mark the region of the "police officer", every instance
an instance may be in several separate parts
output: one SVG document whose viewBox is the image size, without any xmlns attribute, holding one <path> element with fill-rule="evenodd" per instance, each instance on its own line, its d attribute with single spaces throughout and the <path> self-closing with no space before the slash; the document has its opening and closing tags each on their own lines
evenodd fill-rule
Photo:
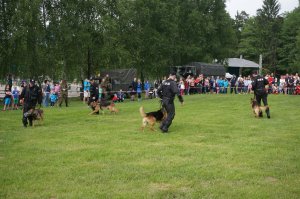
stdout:
<svg viewBox="0 0 300 199">
<path fill-rule="evenodd" d="M 91 84 L 90 89 L 90 96 L 89 105 L 91 102 L 98 101 L 99 97 L 99 87 L 98 82 L 97 84 L 93 78 L 91 78 L 90 81 Z"/>
<path fill-rule="evenodd" d="M 23 118 L 22 120 L 24 127 L 27 127 L 28 121 L 29 119 L 29 125 L 32 126 L 32 121 L 33 119 L 31 115 L 27 113 L 30 109 L 35 109 L 35 107 L 37 103 L 41 106 L 43 96 L 42 95 L 42 90 L 36 85 L 35 84 L 35 80 L 30 80 L 29 85 L 28 85 L 24 87 L 20 96 L 21 103 L 23 103 Z"/>
<path fill-rule="evenodd" d="M 157 91 L 158 96 L 162 99 L 162 107 L 166 110 L 167 114 L 167 118 L 163 121 L 162 122 L 160 128 L 163 133 L 167 133 L 168 131 L 168 129 L 172 122 L 175 116 L 175 110 L 174 101 L 175 95 L 177 95 L 180 102 L 183 104 L 183 100 L 182 95 L 181 97 L 176 81 L 175 83 L 176 77 L 176 73 L 171 73 L 168 79 L 164 81 Z"/>
<path fill-rule="evenodd" d="M 269 84 L 268 80 L 260 75 L 257 74 L 257 72 L 256 70 L 253 74 L 254 79 L 253 80 L 252 85 L 252 89 L 254 92 L 255 98 L 259 105 L 260 107 L 261 105 L 261 99 L 263 102 L 264 106 L 268 106 L 267 97 L 268 96 L 267 89 L 264 87 Z M 266 110 L 267 117 L 270 118 L 270 113 L 269 106 Z"/>
</svg>

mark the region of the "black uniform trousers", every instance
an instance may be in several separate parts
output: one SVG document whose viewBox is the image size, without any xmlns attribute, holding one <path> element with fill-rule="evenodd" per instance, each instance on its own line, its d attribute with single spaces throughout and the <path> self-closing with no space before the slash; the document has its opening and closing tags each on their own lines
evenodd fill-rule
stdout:
<svg viewBox="0 0 300 199">
<path fill-rule="evenodd" d="M 29 119 L 29 125 L 32 126 L 32 123 L 33 119 L 32 115 L 26 113 L 31 109 L 35 109 L 35 106 L 29 105 L 25 103 L 23 109 L 23 116 L 22 121 L 24 126 L 27 126 L 28 122 Z"/>
<path fill-rule="evenodd" d="M 161 129 L 164 129 L 162 130 L 167 131 L 169 127 L 172 123 L 173 118 L 174 120 L 175 115 L 175 111 L 174 100 L 168 99 L 163 99 L 162 102 L 162 107 L 166 110 L 167 114 L 167 118 L 163 121 L 162 121 L 161 125 Z"/>
<path fill-rule="evenodd" d="M 267 98 L 268 94 L 266 93 L 264 94 L 258 94 L 254 95 L 256 96 L 257 103 L 258 101 L 259 106 L 261 106 L 261 101 L 263 101 L 264 106 L 267 106 L 268 105 Z"/>
</svg>

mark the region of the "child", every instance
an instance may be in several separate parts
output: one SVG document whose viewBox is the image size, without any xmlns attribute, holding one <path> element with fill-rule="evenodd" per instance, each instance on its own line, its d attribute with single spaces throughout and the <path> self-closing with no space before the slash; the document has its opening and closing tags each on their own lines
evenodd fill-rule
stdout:
<svg viewBox="0 0 300 199">
<path fill-rule="evenodd" d="M 295 90 L 295 94 L 297 95 L 300 95 L 300 84 L 298 82 Z"/>
<path fill-rule="evenodd" d="M 124 100 L 124 94 L 121 88 L 120 90 L 117 94 L 118 100 L 118 102 L 123 102 Z"/>
<path fill-rule="evenodd" d="M 12 93 L 14 101 L 14 109 L 17 110 L 18 110 L 19 96 L 20 92 L 19 94 L 19 91 L 15 85 L 13 92 Z"/>
<path fill-rule="evenodd" d="M 53 107 L 54 107 L 54 103 L 55 104 L 57 100 L 57 96 L 54 91 L 51 91 L 50 98 L 50 106 Z"/>
<path fill-rule="evenodd" d="M 12 95 L 11 91 L 10 90 L 9 85 L 6 85 L 5 87 L 5 91 L 4 104 L 3 111 L 4 111 L 8 110 L 11 103 Z"/>
<path fill-rule="evenodd" d="M 118 100 L 117 94 L 114 94 L 113 98 L 112 99 L 112 100 L 115 104 Z"/>
</svg>

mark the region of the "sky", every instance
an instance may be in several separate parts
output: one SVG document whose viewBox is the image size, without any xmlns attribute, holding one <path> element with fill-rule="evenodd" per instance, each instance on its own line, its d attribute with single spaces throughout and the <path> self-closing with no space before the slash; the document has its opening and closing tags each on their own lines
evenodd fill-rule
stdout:
<svg viewBox="0 0 300 199">
<path fill-rule="evenodd" d="M 235 18 L 235 16 L 238 10 L 240 12 L 244 10 L 247 13 L 251 15 L 249 16 L 255 16 L 256 14 L 256 10 L 262 8 L 263 2 L 263 0 L 226 0 L 227 9 L 226 7 L 226 9 L 229 14 L 230 14 L 231 18 Z M 299 0 L 278 0 L 281 6 L 280 14 L 285 12 L 286 11 L 291 11 L 298 6 L 299 2 Z"/>
</svg>

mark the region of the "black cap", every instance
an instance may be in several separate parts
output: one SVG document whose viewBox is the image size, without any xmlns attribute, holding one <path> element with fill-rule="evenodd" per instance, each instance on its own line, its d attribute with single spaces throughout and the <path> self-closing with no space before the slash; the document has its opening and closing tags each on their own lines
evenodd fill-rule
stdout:
<svg viewBox="0 0 300 199">
<path fill-rule="evenodd" d="M 176 72 L 172 72 L 171 71 L 170 76 L 176 76 Z"/>
<path fill-rule="evenodd" d="M 34 79 L 30 79 L 30 83 L 33 84 L 35 84 L 35 80 Z"/>
</svg>

